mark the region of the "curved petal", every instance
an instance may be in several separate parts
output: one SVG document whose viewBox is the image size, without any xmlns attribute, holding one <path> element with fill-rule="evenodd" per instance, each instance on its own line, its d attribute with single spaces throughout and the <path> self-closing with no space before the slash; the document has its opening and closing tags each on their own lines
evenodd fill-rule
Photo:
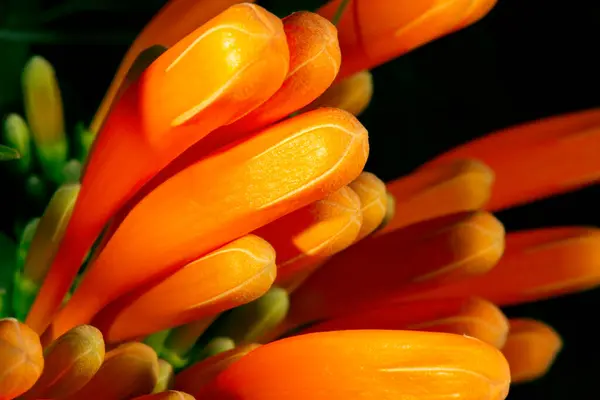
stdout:
<svg viewBox="0 0 600 400">
<path fill-rule="evenodd" d="M 196 396 L 202 389 L 205 386 L 215 379 L 220 373 L 228 368 L 243 357 L 261 346 L 257 344 L 250 344 L 237 347 L 233 349 L 209 358 L 195 364 L 189 367 L 177 375 L 175 381 L 175 388 L 189 393 Z"/>
<path fill-rule="evenodd" d="M 411 330 L 450 333 L 469 336 L 483 341 L 499 349 L 503 347 L 509 330 L 509 324 L 506 317 L 499 308 L 492 303 L 482 299 L 474 298 L 455 299 L 399 303 L 385 303 L 347 314 L 313 326 L 300 332 L 299 335 L 315 332 L 368 329 L 403 330 Z"/>
<path fill-rule="evenodd" d="M 468 158 L 480 159 L 494 170 L 496 177 L 490 202 L 485 207 L 490 210 L 500 210 L 597 183 L 600 179 L 600 159 L 597 155 L 600 150 L 600 109 L 591 109 L 548 118 L 504 129 L 451 150 L 426 164 L 427 167 L 439 166 L 455 159 Z"/>
<path fill-rule="evenodd" d="M 281 21 L 260 7 L 249 4 L 242 4 L 230 8 L 201 27 L 161 55 L 120 98 L 100 132 L 87 165 L 77 202 L 56 258 L 27 319 L 28 324 L 40 333 L 45 329 L 62 301 L 87 251 L 108 221 L 149 179 L 190 146 L 223 124 L 231 123 L 269 98 L 280 86 L 287 72 L 289 55 Z"/>
<path fill-rule="evenodd" d="M 393 219 L 378 234 L 389 232 L 422 221 L 460 212 L 478 210 L 489 200 L 494 182 L 494 173 L 490 168 L 478 161 L 461 159 L 439 165 L 421 168 L 406 176 L 387 183 L 387 189 L 394 198 L 395 202 L 395 210 Z"/>
<path fill-rule="evenodd" d="M 267 291 L 273 282 L 276 274 L 275 253 L 272 247 L 265 241 L 255 236 L 249 235 L 228 244 L 185 266 L 158 283 L 140 289 L 115 301 L 104 308 L 93 320 L 93 324 L 103 331 L 107 342 L 115 343 L 139 337 L 194 321 L 203 317 L 210 316 L 249 302 L 259 297 Z"/>
<path fill-rule="evenodd" d="M 510 333 L 506 343 L 502 351 L 510 366 L 511 374 L 511 378 L 514 383 L 528 382 L 540 378 L 549 370 L 562 347 L 562 340 L 556 331 L 549 326 L 541 322 L 528 319 L 510 319 Z"/>
<path fill-rule="evenodd" d="M 85 386 L 99 370 L 104 360 L 105 352 L 104 340 L 99 330 L 92 326 L 82 325 L 72 329 L 51 344 L 45 351 L 45 366 L 41 376 L 32 389 L 22 396 L 22 399 L 45 399 L 64 398 L 73 394 Z"/>
<path fill-rule="evenodd" d="M 484 12 L 492 8 L 481 5 L 473 7 L 471 0 L 352 0 L 343 15 L 338 26 L 339 40 L 343 58 L 343 62 L 338 78 L 341 79 L 363 70 L 369 69 L 402 55 L 418 47 L 447 34 L 483 16 Z M 331 20 L 341 4 L 341 0 L 334 0 L 321 8 L 318 13 Z"/>
<path fill-rule="evenodd" d="M 44 367 L 44 359 L 39 336 L 26 325 L 19 322 L 15 319 L 11 318 L 0 319 L 0 398 L 7 399 L 12 399 L 17 397 L 31 388 L 40 376 Z"/>
<path fill-rule="evenodd" d="M 290 313 L 286 322 L 294 326 L 344 314 L 353 309 L 361 308 L 400 294 L 418 292 L 428 287 L 436 287 L 443 283 L 464 279 L 469 276 L 483 274 L 495 265 L 502 254 L 504 245 L 504 228 L 492 215 L 482 212 L 450 216 L 422 223 L 384 235 L 364 240 L 332 258 L 308 278 L 292 295 Z"/>
<path fill-rule="evenodd" d="M 360 200 L 354 191 L 348 187 L 344 187 L 322 199 L 302 208 L 258 229 L 254 233 L 268 241 L 275 248 L 278 266 L 276 284 L 284 286 L 300 274 L 307 273 L 312 270 L 328 257 L 350 246 L 355 240 L 361 228 L 362 217 Z"/>
<path fill-rule="evenodd" d="M 539 300 L 576 291 L 592 288 L 600 284 L 600 229 L 580 227 L 566 227 L 564 228 L 551 228 L 519 232 L 507 234 L 505 254 L 496 267 L 486 274 L 418 293 L 414 293 L 401 297 L 406 300 L 460 297 L 465 296 L 477 296 L 485 298 L 499 305 L 507 305 Z"/>
<path fill-rule="evenodd" d="M 92 122 L 90 128 L 94 132 L 98 132 L 119 92 L 128 73 L 141 53 L 152 46 L 159 45 L 169 48 L 174 45 L 180 40 L 228 8 L 233 5 L 241 3 L 253 3 L 255 0 L 170 0 L 159 11 L 138 35 L 126 53 Z"/>
<path fill-rule="evenodd" d="M 505 398 L 509 390 L 510 374 L 507 362 L 498 350 L 480 341 L 462 336 L 437 333 L 398 331 L 343 331 L 311 334 L 293 337 L 262 346 L 239 360 L 216 377 L 211 383 L 198 393 L 192 392 L 196 397 L 217 400 L 255 400 L 268 398 L 292 400 L 308 399 L 314 400 L 351 399 L 418 398 L 423 400 L 456 397 L 467 400 L 501 400 Z"/>
<path fill-rule="evenodd" d="M 108 399 L 121 400 L 126 400 L 133 397 L 151 393 L 158 379 L 158 361 L 155 351 L 145 344 L 135 342 L 122 345 L 106 353 L 106 357 L 100 369 L 84 387 L 72 395 L 64 398 L 68 400 L 104 400 Z"/>
<path fill-rule="evenodd" d="M 83 279 L 72 297 L 53 324 L 53 335 L 58 335 L 76 325 L 87 322 L 104 306 L 132 289 L 173 272 L 188 262 L 287 214 L 320 199 L 323 195 L 339 189 L 360 174 L 368 154 L 367 132 L 353 116 L 340 110 L 321 109 L 281 123 L 266 130 L 251 139 L 199 161 L 168 180 L 143 199 L 127 216 L 95 260 L 88 268 Z"/>
</svg>

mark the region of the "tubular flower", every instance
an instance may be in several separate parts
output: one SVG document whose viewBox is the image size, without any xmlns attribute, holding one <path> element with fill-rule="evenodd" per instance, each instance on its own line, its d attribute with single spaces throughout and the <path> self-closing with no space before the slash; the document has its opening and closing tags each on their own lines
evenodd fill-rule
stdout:
<svg viewBox="0 0 600 400">
<path fill-rule="evenodd" d="M 355 116 L 367 105 L 375 89 L 368 69 L 443 35 L 476 22 L 493 7 L 495 0 L 334 1 L 315 13 L 301 12 L 280 19 L 257 5 L 228 0 L 171 0 L 139 35 L 126 56 L 91 126 L 78 129 L 79 141 L 95 139 L 86 159 L 55 158 L 38 172 L 33 157 L 44 157 L 43 138 L 69 149 L 62 119 L 62 105 L 54 77 L 48 86 L 54 95 L 46 110 L 35 85 L 37 57 L 26 72 L 27 121 L 13 114 L 5 124 L 8 152 L 25 157 L 13 169 L 40 199 L 47 187 L 57 189 L 41 218 L 19 221 L 16 240 L 0 232 L 0 316 L 18 316 L 0 320 L 0 399 L 212 399 L 216 400 L 305 399 L 461 398 L 468 400 L 504 400 L 511 382 L 532 380 L 547 372 L 561 347 L 560 336 L 540 321 L 507 319 L 500 307 L 591 288 L 600 284 L 600 230 L 581 226 L 509 232 L 491 212 L 594 183 L 600 178 L 598 111 L 579 112 L 500 131 L 442 154 L 411 173 L 387 183 L 364 169 L 369 153 L 368 132 Z M 41 135 L 39 120 L 53 118 L 52 134 Z M 329 19 L 346 3 L 337 29 Z M 553 167 L 559 156 L 569 160 L 569 168 Z M 546 172 L 523 175 L 517 166 Z M 82 163 L 86 164 L 81 182 L 76 182 Z M 45 60 L 43 72 L 53 71 Z"/>
</svg>

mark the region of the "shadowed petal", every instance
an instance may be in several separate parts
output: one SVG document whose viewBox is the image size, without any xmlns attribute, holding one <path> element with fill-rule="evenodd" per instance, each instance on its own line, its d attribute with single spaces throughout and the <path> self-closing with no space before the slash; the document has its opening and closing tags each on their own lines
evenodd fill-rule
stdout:
<svg viewBox="0 0 600 400">
<path fill-rule="evenodd" d="M 202 389 L 202 388 L 215 379 L 220 373 L 251 352 L 260 347 L 257 343 L 238 347 L 228 351 L 206 359 L 193 365 L 176 375 L 175 386 L 176 390 L 181 390 L 196 396 Z"/>
<path fill-rule="evenodd" d="M 290 312 L 286 323 L 294 326 L 347 313 L 357 307 L 363 308 L 371 304 L 402 293 L 418 292 L 428 287 L 434 287 L 471 276 L 485 273 L 496 264 L 502 254 L 504 245 L 504 231 L 502 225 L 492 215 L 482 212 L 449 216 L 414 225 L 388 234 L 366 239 L 335 256 L 308 278 L 292 295 Z"/>
<path fill-rule="evenodd" d="M 476 158 L 482 160 L 494 170 L 496 177 L 491 199 L 486 208 L 490 210 L 500 210 L 597 183 L 600 179 L 600 158 L 597 154 L 600 150 L 600 109 L 593 109 L 553 117 L 536 121 L 502 130 L 453 149 L 430 162 L 426 166 L 442 164 L 457 158 Z"/>
<path fill-rule="evenodd" d="M 195 398 L 187 393 L 176 391 L 165 391 L 165 392 L 137 397 L 132 400 L 195 400 Z"/>
<path fill-rule="evenodd" d="M 380 226 L 386 214 L 387 208 L 387 198 L 386 185 L 373 174 L 364 171 L 359 177 L 348 185 L 358 195 L 360 199 L 363 218 L 360 231 L 357 240 L 361 240 L 367 236 Z"/>
<path fill-rule="evenodd" d="M 79 390 L 87 384 L 99 370 L 104 360 L 105 352 L 103 337 L 99 330 L 89 325 L 82 325 L 72 329 L 51 344 L 45 351 L 45 364 L 43 373 L 32 389 L 25 394 L 21 399 L 64 398 L 71 395 Z"/>
<path fill-rule="evenodd" d="M 126 343 L 106 353 L 106 357 L 100 369 L 91 380 L 81 389 L 71 396 L 64 398 L 70 400 L 104 400 L 108 399 L 117 400 L 127 400 L 133 397 L 151 393 L 156 384 L 158 377 L 158 362 L 156 354 L 149 346 L 141 343 Z"/>
<path fill-rule="evenodd" d="M 538 300 L 591 288 L 600 284 L 600 230 L 581 227 L 566 227 L 564 228 L 552 228 L 510 233 L 506 239 L 506 250 L 503 258 L 489 273 L 433 289 L 400 297 L 407 300 L 457 297 L 464 296 L 477 296 L 485 298 L 499 305 L 506 305 Z"/>
<path fill-rule="evenodd" d="M 298 334 L 341 330 L 374 329 L 399 330 L 412 330 L 451 333 L 473 337 L 492 345 L 497 348 L 502 348 L 506 340 L 509 328 L 508 320 L 499 308 L 492 303 L 482 299 L 472 298 L 468 299 L 451 299 L 439 301 L 427 301 L 403 303 L 383 303 L 355 312 L 350 312 L 346 315 L 312 326 Z"/>
<path fill-rule="evenodd" d="M 313 270 L 326 258 L 350 246 L 355 240 L 361 228 L 362 216 L 360 199 L 353 190 L 348 187 L 344 187 L 323 199 L 302 208 L 258 229 L 254 233 L 268 241 L 276 250 L 278 267 L 276 283 L 284 287 L 299 274 L 306 274 Z"/>
<path fill-rule="evenodd" d="M 342 66 L 338 77 L 343 78 L 363 70 L 369 69 L 402 55 L 418 47 L 447 34 L 480 18 L 491 8 L 492 4 L 472 6 L 472 0 L 351 0 L 338 25 L 339 39 L 343 60 Z M 341 0 L 334 0 L 321 8 L 318 13 L 331 20 L 341 5 Z"/>
<path fill-rule="evenodd" d="M 562 347 L 562 340 L 556 331 L 549 326 L 541 322 L 527 319 L 510 319 L 510 332 L 506 343 L 502 351 L 510 366 L 512 383 L 519 383 L 531 381 L 541 377 L 548 371 Z"/>
<path fill-rule="evenodd" d="M 458 160 L 441 165 L 418 169 L 409 175 L 387 183 L 387 189 L 395 200 L 395 210 L 394 217 L 379 234 L 391 231 L 414 223 L 441 216 L 460 212 L 480 209 L 489 199 L 494 179 L 494 172 L 487 166 L 477 161 L 469 160 Z"/>
<path fill-rule="evenodd" d="M 361 114 L 366 109 L 370 102 L 373 95 L 373 79 L 372 74 L 368 71 L 362 71 L 351 76 L 333 85 L 328 89 L 316 100 L 307 106 L 305 110 L 310 110 L 322 107 L 333 107 L 343 109 L 357 116 Z"/>
</svg>

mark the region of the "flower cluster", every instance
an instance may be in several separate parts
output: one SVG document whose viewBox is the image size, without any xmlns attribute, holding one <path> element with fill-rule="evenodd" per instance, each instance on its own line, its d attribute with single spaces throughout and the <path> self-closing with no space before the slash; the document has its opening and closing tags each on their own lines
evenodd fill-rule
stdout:
<svg viewBox="0 0 600 400">
<path fill-rule="evenodd" d="M 559 335 L 542 321 L 506 318 L 500 307 L 592 288 L 600 283 L 600 229 L 578 226 L 506 232 L 494 212 L 595 183 L 599 180 L 600 110 L 583 111 L 505 129 L 463 145 L 429 161 L 410 174 L 387 183 L 363 169 L 369 153 L 368 133 L 356 117 L 367 107 L 373 93 L 372 68 L 428 42 L 476 22 L 491 10 L 496 0 L 335 0 L 315 12 L 298 12 L 281 19 L 256 4 L 232 0 L 171 0 L 142 31 L 127 53 L 90 127 L 77 129 L 74 140 L 65 133 L 61 95 L 51 64 L 41 57 L 33 57 L 22 72 L 25 118 L 15 114 L 6 117 L 1 157 L 30 197 L 43 199 L 44 189 L 53 193 L 41 218 L 17 223 L 17 243 L 3 233 L 0 239 L 0 399 L 212 399 L 216 400 L 446 398 L 503 400 L 511 384 L 538 378 L 548 370 L 562 345 Z"/>
</svg>

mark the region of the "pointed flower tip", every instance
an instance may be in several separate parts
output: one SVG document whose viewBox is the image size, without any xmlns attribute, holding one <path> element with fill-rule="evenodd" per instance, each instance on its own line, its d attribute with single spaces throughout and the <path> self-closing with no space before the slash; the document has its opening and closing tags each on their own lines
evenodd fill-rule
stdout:
<svg viewBox="0 0 600 400">
<path fill-rule="evenodd" d="M 493 189 L 494 177 L 494 171 L 483 163 L 477 160 L 467 159 L 459 159 L 431 166 L 427 164 L 408 175 L 387 183 L 387 189 L 394 197 L 396 201 L 395 217 L 381 233 L 389 232 L 414 223 L 456 213 L 481 209 L 490 198 Z M 444 202 L 439 202 L 440 198 L 444 198 Z"/>
<path fill-rule="evenodd" d="M 76 183 L 65 184 L 58 188 L 52 197 L 42 217 L 39 222 L 32 240 L 26 260 L 23 272 L 23 279 L 26 279 L 40 286 L 45 277 L 64 234 L 80 190 L 82 185 Z"/>
<path fill-rule="evenodd" d="M 343 80 L 334 84 L 328 89 L 316 100 L 308 106 L 305 110 L 315 109 L 321 107 L 333 107 L 342 109 L 349 112 L 357 117 L 364 112 L 370 103 L 373 95 L 373 79 L 372 74 L 368 71 L 362 71 L 346 78 Z"/>
<path fill-rule="evenodd" d="M 361 229 L 356 240 L 360 240 L 367 236 L 380 226 L 386 215 L 388 203 L 387 194 L 385 183 L 378 178 L 374 174 L 367 172 L 363 172 L 359 177 L 349 184 L 349 187 L 359 196 L 361 204 L 362 220 Z"/>
<path fill-rule="evenodd" d="M 43 149 L 47 147 L 66 143 L 62 101 L 60 92 L 53 67 L 47 60 L 40 56 L 34 56 L 28 62 L 24 68 L 22 78 L 26 114 L 29 125 L 33 134 L 35 144 Z"/>
<path fill-rule="evenodd" d="M 83 325 L 74 328 L 52 343 L 45 351 L 45 365 L 43 373 L 32 389 L 24 395 L 23 399 L 56 398 L 65 398 L 73 394 L 83 387 L 90 381 L 100 368 L 104 360 L 105 350 L 104 342 L 100 331 L 94 327 L 87 325 Z"/>
<path fill-rule="evenodd" d="M 4 127 L 3 136 L 4 140 L 9 146 L 17 151 L 19 155 L 18 170 L 22 174 L 27 172 L 30 169 L 32 160 L 31 153 L 31 138 L 29 128 L 24 119 L 20 115 L 12 113 L 7 116 L 4 122 Z M 0 149 L 0 160 L 2 157 Z"/>
<path fill-rule="evenodd" d="M 237 344 L 249 344 L 257 341 L 267 334 L 284 320 L 289 309 L 289 299 L 287 291 L 278 287 L 274 287 L 258 299 L 237 308 L 225 315 L 223 319 L 217 321 L 216 335 L 230 337 Z"/>
<path fill-rule="evenodd" d="M 158 381 L 159 367 L 157 356 L 153 349 L 146 345 L 138 342 L 132 342 L 123 344 L 106 353 L 103 363 L 99 370 L 85 386 L 66 399 L 75 400 L 90 398 L 95 400 L 101 392 L 103 398 L 124 399 L 144 395 L 152 392 Z"/>
<path fill-rule="evenodd" d="M 174 367 L 167 361 L 163 359 L 159 359 L 158 362 L 159 369 L 157 382 L 153 390 L 153 393 L 158 393 L 166 391 L 173 387 L 174 381 Z"/>
<path fill-rule="evenodd" d="M 41 343 L 37 334 L 30 329 L 27 325 L 23 324 L 12 318 L 0 319 L 0 365 L 0 398 L 12 399 L 19 396 L 31 388 L 40 376 L 44 367 L 44 360 Z"/>
<path fill-rule="evenodd" d="M 512 379 L 513 383 L 520 383 L 529 382 L 539 378 L 546 374 L 552 365 L 555 359 L 562 348 L 562 340 L 558 333 L 551 327 L 542 322 L 529 319 L 512 319 L 510 322 L 510 333 L 506 343 L 502 350 L 510 366 Z"/>
</svg>

